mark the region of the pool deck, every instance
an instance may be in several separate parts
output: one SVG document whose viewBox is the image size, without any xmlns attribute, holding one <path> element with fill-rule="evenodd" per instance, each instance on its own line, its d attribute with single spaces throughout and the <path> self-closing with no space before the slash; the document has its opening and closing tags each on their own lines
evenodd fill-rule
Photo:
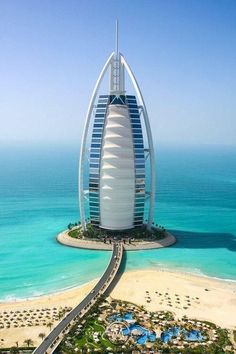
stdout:
<svg viewBox="0 0 236 354">
<path fill-rule="evenodd" d="M 83 239 L 79 239 L 73 238 L 68 235 L 69 230 L 66 230 L 58 234 L 56 238 L 58 242 L 64 245 L 84 249 L 101 250 L 105 250 L 109 251 L 112 250 L 112 243 L 104 243 L 99 241 L 95 241 Z M 154 249 L 166 247 L 173 245 L 176 241 L 176 239 L 173 235 L 166 231 L 165 234 L 167 235 L 163 239 L 156 241 L 134 241 L 130 244 L 123 244 L 124 249 L 127 251 L 146 250 L 150 249 Z"/>
</svg>

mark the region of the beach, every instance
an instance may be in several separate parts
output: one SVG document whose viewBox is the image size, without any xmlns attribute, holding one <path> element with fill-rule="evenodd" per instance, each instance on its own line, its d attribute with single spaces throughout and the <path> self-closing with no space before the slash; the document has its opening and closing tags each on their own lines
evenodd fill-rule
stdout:
<svg viewBox="0 0 236 354">
<path fill-rule="evenodd" d="M 112 298 L 124 300 L 140 305 L 144 305 L 149 311 L 154 311 L 167 310 L 172 311 L 178 319 L 185 315 L 192 319 L 207 320 L 213 322 L 219 326 L 231 329 L 236 326 L 236 282 L 225 281 L 183 273 L 161 270 L 150 270 L 142 270 L 125 272 L 121 277 L 118 283 L 110 294 Z M 31 338 L 35 346 L 39 344 L 41 340 L 38 335 L 41 333 L 48 334 L 50 330 L 49 323 L 51 322 L 52 328 L 59 322 L 58 314 L 64 311 L 68 311 L 82 300 L 95 284 L 97 280 L 96 279 L 78 288 L 74 288 L 58 293 L 26 300 L 0 303 L 1 323 L 9 321 L 8 328 L 0 328 L 1 347 L 8 347 L 15 346 L 17 341 L 19 346 L 23 345 L 24 340 Z M 21 321 L 17 319 L 21 317 Z"/>
</svg>

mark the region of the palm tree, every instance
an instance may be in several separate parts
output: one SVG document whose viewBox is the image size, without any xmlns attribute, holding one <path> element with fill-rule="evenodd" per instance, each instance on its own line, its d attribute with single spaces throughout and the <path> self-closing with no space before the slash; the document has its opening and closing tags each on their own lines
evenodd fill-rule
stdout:
<svg viewBox="0 0 236 354">
<path fill-rule="evenodd" d="M 60 321 L 62 317 L 63 318 L 67 312 L 65 308 L 62 308 L 59 312 L 57 316 Z"/>
<path fill-rule="evenodd" d="M 51 322 L 48 322 L 46 326 L 50 328 L 50 332 L 53 325 L 53 322 L 49 321 Z"/>
<path fill-rule="evenodd" d="M 38 337 L 42 339 L 42 340 L 46 337 L 45 333 L 39 333 Z"/>
<path fill-rule="evenodd" d="M 33 341 L 30 339 L 26 339 L 24 342 L 28 347 L 31 346 L 33 346 Z"/>
</svg>

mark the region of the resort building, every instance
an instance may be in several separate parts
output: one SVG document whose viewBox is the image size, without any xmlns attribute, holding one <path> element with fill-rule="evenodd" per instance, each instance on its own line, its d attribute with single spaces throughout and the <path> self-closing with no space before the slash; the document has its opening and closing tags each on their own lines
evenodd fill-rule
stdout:
<svg viewBox="0 0 236 354">
<path fill-rule="evenodd" d="M 153 143 L 147 111 L 140 88 L 130 67 L 122 54 L 118 51 L 118 26 L 117 24 L 116 39 L 116 50 L 109 57 L 100 74 L 92 94 L 87 114 L 81 145 L 79 172 L 79 191 L 80 213 L 82 227 L 86 229 L 86 220 L 84 206 L 84 201 L 88 194 L 89 202 L 90 220 L 92 225 L 106 230 L 126 230 L 142 226 L 144 222 L 144 216 L 145 200 L 149 199 L 148 219 L 147 226 L 150 230 L 152 224 L 155 194 L 155 168 Z M 84 171 L 85 157 L 88 141 L 90 142 L 89 163 L 89 191 L 84 191 Z M 109 75 L 109 89 L 107 93 L 98 94 L 101 83 L 107 71 Z M 128 94 L 125 89 L 125 73 L 129 76 L 134 88 L 135 95 Z M 150 175 L 148 179 L 146 165 L 150 158 Z M 144 146 L 144 132 L 146 139 L 147 147 Z"/>
</svg>

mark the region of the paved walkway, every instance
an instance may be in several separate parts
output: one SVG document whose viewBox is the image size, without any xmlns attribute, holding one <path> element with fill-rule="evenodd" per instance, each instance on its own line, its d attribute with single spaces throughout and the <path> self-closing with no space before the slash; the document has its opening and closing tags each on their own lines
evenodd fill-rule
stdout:
<svg viewBox="0 0 236 354">
<path fill-rule="evenodd" d="M 57 237 L 58 242 L 67 246 L 80 248 L 84 249 L 103 250 L 112 250 L 112 244 L 107 243 L 103 243 L 103 241 L 96 241 L 80 239 L 73 238 L 68 235 L 69 230 L 65 230 L 64 232 L 60 233 Z M 174 244 L 176 240 L 174 236 L 168 232 L 166 232 L 166 237 L 161 240 L 157 241 L 135 241 L 130 244 L 123 244 L 124 249 L 127 251 L 154 249 L 170 246 Z"/>
</svg>

